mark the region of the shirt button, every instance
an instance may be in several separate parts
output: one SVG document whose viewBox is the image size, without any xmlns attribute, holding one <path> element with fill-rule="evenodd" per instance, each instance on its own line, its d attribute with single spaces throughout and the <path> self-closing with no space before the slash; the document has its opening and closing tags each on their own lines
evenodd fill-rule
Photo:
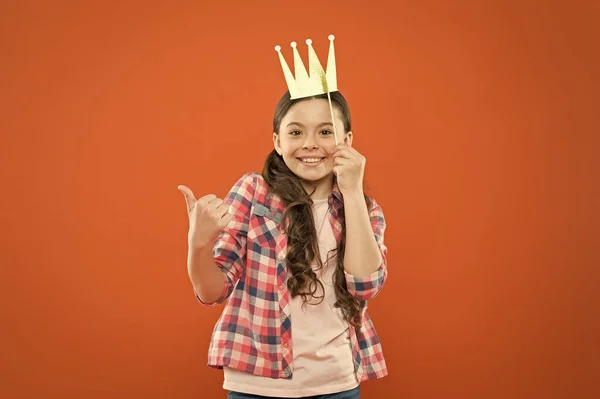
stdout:
<svg viewBox="0 0 600 399">
<path fill-rule="evenodd" d="M 289 345 L 286 341 L 283 345 L 284 348 L 287 349 L 289 348 Z"/>
<path fill-rule="evenodd" d="M 284 286 L 282 285 L 279 286 L 279 291 L 283 291 L 284 290 Z"/>
<path fill-rule="evenodd" d="M 287 317 L 285 314 L 282 314 L 281 316 L 281 320 L 285 321 Z"/>
<path fill-rule="evenodd" d="M 279 255 L 278 257 L 278 261 L 281 262 L 283 260 L 283 256 Z"/>
</svg>

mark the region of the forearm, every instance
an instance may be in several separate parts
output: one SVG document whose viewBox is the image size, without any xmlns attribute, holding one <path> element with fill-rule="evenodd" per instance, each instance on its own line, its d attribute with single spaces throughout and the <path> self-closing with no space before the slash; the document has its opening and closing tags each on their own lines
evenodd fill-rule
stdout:
<svg viewBox="0 0 600 399">
<path fill-rule="evenodd" d="M 188 273 L 194 289 L 201 301 L 208 304 L 213 303 L 219 299 L 224 289 L 224 274 L 216 264 L 213 257 L 212 248 L 196 248 L 190 247 L 188 251 Z"/>
<path fill-rule="evenodd" d="M 377 271 L 382 261 L 382 256 L 376 241 L 371 224 L 369 213 L 364 196 L 362 192 L 352 195 L 344 196 L 344 204 L 346 227 L 346 242 L 344 260 L 344 265 L 346 272 L 354 276 L 359 277 L 367 276 Z"/>
</svg>

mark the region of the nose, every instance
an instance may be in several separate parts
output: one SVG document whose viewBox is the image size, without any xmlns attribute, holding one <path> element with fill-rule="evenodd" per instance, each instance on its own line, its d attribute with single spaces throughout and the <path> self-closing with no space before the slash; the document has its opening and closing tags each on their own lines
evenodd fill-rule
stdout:
<svg viewBox="0 0 600 399">
<path fill-rule="evenodd" d="M 306 149 L 317 149 L 318 147 L 318 145 L 315 139 L 312 134 L 307 134 L 303 144 L 303 148 Z"/>
</svg>

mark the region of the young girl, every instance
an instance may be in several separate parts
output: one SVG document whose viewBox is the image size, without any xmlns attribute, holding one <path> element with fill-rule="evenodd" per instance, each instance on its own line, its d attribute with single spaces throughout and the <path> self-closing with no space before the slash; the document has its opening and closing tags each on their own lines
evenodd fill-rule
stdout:
<svg viewBox="0 0 600 399">
<path fill-rule="evenodd" d="M 387 278 L 387 249 L 383 242 L 385 222 L 381 207 L 363 193 L 364 158 L 353 146 L 349 106 L 338 91 L 330 93 L 336 127 L 343 142 L 336 146 L 329 103 L 326 95 L 290 100 L 289 92 L 282 97 L 276 108 L 273 125 L 274 151 L 267 157 L 262 174 L 250 173 L 241 177 L 223 201 L 212 194 L 196 199 L 190 188 L 179 186 L 186 199 L 190 223 L 188 238 L 188 271 L 197 299 L 207 307 L 225 302 L 224 310 L 215 326 L 209 350 L 208 366 L 224 369 L 224 389 L 229 391 L 229 398 L 308 398 L 355 399 L 360 397 L 360 382 L 387 376 L 387 369 L 378 337 L 367 311 L 367 302 L 380 292 Z"/>
</svg>

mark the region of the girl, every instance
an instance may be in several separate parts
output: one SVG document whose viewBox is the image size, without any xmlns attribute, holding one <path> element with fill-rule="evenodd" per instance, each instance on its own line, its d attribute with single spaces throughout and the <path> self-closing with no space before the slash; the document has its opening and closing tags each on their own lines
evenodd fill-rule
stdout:
<svg viewBox="0 0 600 399">
<path fill-rule="evenodd" d="M 190 188 L 179 186 L 187 202 L 190 225 L 188 237 L 188 272 L 196 297 L 206 307 L 226 302 L 223 312 L 215 326 L 209 350 L 208 366 L 224 370 L 224 389 L 229 391 L 228 398 L 311 398 L 355 399 L 360 397 L 360 382 L 387 376 L 387 369 L 378 337 L 367 311 L 367 302 L 380 292 L 387 278 L 387 249 L 383 242 L 385 222 L 381 207 L 363 193 L 364 157 L 351 146 L 353 138 L 349 107 L 344 97 L 338 91 L 330 93 L 337 132 L 343 132 L 343 142 L 336 146 L 327 95 L 291 100 L 289 92 L 283 95 L 276 107 L 273 124 L 274 149 L 267 158 L 262 174 L 250 173 L 241 177 L 223 201 L 212 194 L 196 199 Z"/>
</svg>

